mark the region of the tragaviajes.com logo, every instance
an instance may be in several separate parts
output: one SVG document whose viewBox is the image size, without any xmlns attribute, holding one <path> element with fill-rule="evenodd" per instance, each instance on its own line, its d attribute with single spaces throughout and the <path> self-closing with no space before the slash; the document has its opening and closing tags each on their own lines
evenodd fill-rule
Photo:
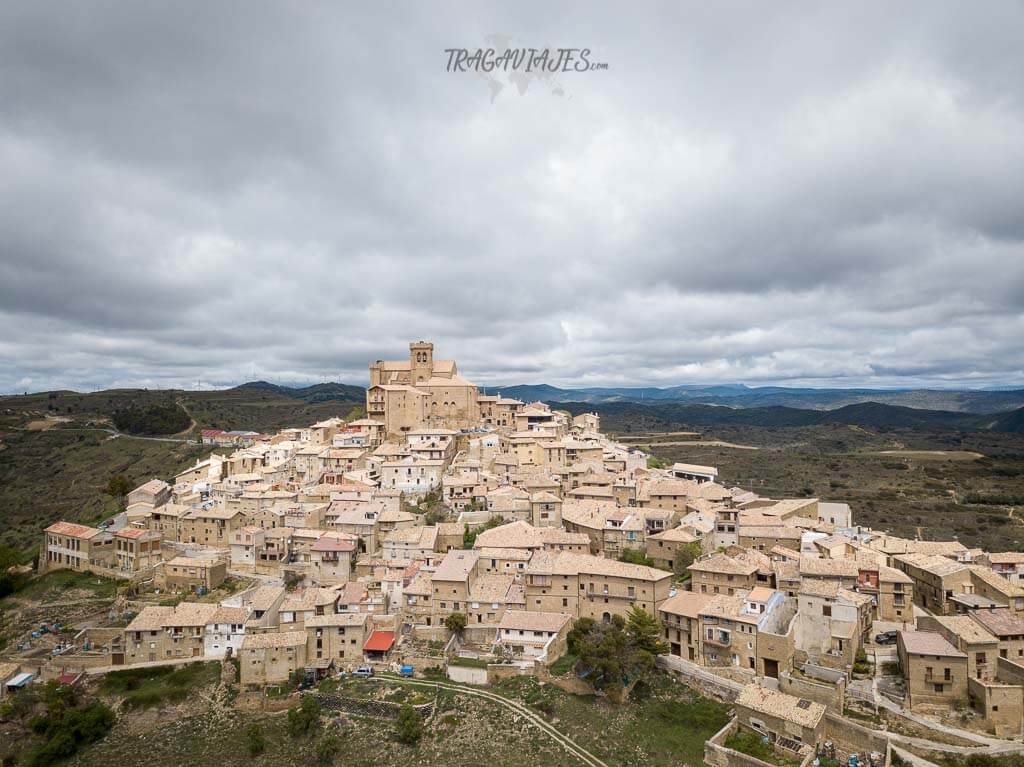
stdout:
<svg viewBox="0 0 1024 767">
<path fill-rule="evenodd" d="M 507 48 L 500 52 L 493 48 L 449 48 L 444 50 L 448 55 L 447 72 L 486 72 L 501 71 L 506 73 L 513 72 L 544 72 L 551 73 L 580 72 L 608 69 L 608 63 L 591 61 L 592 51 L 588 48 Z"/>
<path fill-rule="evenodd" d="M 511 36 L 492 34 L 485 37 L 486 47 L 472 48 L 445 48 L 444 52 L 447 58 L 446 71 L 454 73 L 466 73 L 484 80 L 489 88 L 491 104 L 510 85 L 515 86 L 521 96 L 526 94 L 531 83 L 538 82 L 553 96 L 570 99 L 560 76 L 609 69 L 608 63 L 596 60 L 590 48 L 539 47 L 511 46 Z"/>
</svg>

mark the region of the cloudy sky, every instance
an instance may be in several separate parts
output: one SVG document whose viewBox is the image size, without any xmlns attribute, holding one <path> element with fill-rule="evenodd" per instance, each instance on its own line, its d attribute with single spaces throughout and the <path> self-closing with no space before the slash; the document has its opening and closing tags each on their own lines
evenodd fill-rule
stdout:
<svg viewBox="0 0 1024 767">
<path fill-rule="evenodd" d="M 252 379 L 365 383 L 368 360 L 405 356 L 410 339 L 426 338 L 480 383 L 602 385 L 743 382 L 750 384 L 996 386 L 1024 382 L 1024 3 L 870 4 L 764 3 L 621 4 L 339 3 L 60 3 L 7 0 L 0 13 L 0 391 L 220 385 Z M 586 48 L 606 69 L 530 79 L 446 71 L 449 49 L 505 42 L 521 47 Z"/>
</svg>

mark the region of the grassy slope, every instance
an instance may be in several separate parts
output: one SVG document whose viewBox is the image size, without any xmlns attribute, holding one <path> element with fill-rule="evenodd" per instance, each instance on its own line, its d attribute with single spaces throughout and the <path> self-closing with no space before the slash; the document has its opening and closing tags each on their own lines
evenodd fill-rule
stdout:
<svg viewBox="0 0 1024 767">
<path fill-rule="evenodd" d="M 42 528 L 59 519 L 93 524 L 117 512 L 117 502 L 104 492 L 110 476 L 123 473 L 134 486 L 155 477 L 169 477 L 210 451 L 195 445 L 124 438 L 111 439 L 104 433 L 52 430 L 41 432 L 12 432 L 4 438 L 6 449 L 0 451 L 0 542 L 22 547 L 37 544 Z"/>
<path fill-rule="evenodd" d="M 0 398 L 0 542 L 24 548 L 36 544 L 42 528 L 59 519 L 93 524 L 116 512 L 116 502 L 103 491 L 111 475 L 124 474 L 134 486 L 154 477 L 168 478 L 211 451 L 196 445 L 125 438 L 111 439 L 102 431 L 73 431 L 80 428 L 109 427 L 109 414 L 124 407 L 143 407 L 158 403 L 179 402 L 195 420 L 198 428 L 240 429 L 270 432 L 286 426 L 302 426 L 336 415 L 347 415 L 358 403 L 348 399 L 312 403 L 283 396 L 272 391 L 237 389 L 213 392 L 183 392 L 123 390 L 83 394 L 60 392 Z M 70 419 L 56 428 L 43 431 L 25 431 L 26 424 L 54 415 Z"/>
<path fill-rule="evenodd" d="M 109 425 L 109 416 L 116 410 L 177 402 L 195 419 L 199 428 L 213 428 L 270 431 L 289 426 L 301 426 L 335 415 L 347 415 L 353 407 L 364 404 L 363 398 L 351 393 L 348 388 L 342 389 L 338 399 L 311 402 L 287 396 L 273 390 L 243 387 L 221 391 L 194 392 L 175 390 L 112 390 L 92 393 L 56 392 L 16 396 L 0 397 L 0 428 L 24 426 L 29 420 L 50 415 L 68 416 L 83 425 L 89 422 Z"/>
<path fill-rule="evenodd" d="M 500 686 L 502 693 L 541 705 L 538 711 L 548 711 L 556 727 L 612 765 L 700 766 L 704 740 L 725 724 L 727 707 L 694 694 L 687 688 L 659 675 L 655 680 L 651 695 L 641 702 L 618 706 L 588 697 L 572 696 L 550 686 L 539 688 L 533 679 Z M 539 767 L 552 764 L 577 764 L 549 738 L 503 708 L 466 696 L 443 691 L 437 698 L 437 711 L 417 748 L 395 742 L 390 722 L 346 715 L 340 727 L 326 726 L 340 737 L 341 751 L 332 763 L 350 765 L 392 764 L 398 767 L 433 764 Z M 216 764 L 226 767 L 256 763 L 286 766 L 310 764 L 317 737 L 294 739 L 286 735 L 284 714 L 242 714 L 234 711 L 210 710 L 193 697 L 188 711 L 176 718 L 160 716 L 159 726 L 143 727 L 130 715 L 119 722 L 107 739 L 83 752 L 71 765 Z M 254 722 L 262 726 L 267 750 L 255 760 L 247 754 L 245 729 Z M 345 696 L 362 697 L 369 691 L 349 682 L 341 691 Z"/>
</svg>

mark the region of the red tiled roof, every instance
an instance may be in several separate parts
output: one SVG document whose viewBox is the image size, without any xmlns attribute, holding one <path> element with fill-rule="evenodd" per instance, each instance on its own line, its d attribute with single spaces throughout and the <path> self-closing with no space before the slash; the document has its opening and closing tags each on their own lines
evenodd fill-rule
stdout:
<svg viewBox="0 0 1024 767">
<path fill-rule="evenodd" d="M 387 652 L 392 647 L 395 637 L 395 632 L 387 631 L 374 631 L 370 636 L 364 646 L 365 651 Z"/>
<path fill-rule="evenodd" d="M 98 529 L 74 523 L 61 521 L 51 525 L 44 530 L 45 532 L 77 538 L 86 539 L 91 538 L 101 532 Z"/>
</svg>

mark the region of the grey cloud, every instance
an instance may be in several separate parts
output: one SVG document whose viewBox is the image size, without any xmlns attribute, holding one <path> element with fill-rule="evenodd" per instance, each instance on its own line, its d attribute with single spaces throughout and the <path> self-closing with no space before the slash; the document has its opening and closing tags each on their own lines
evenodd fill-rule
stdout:
<svg viewBox="0 0 1024 767">
<path fill-rule="evenodd" d="M 575 7 L 530 3 L 489 8 L 461 3 L 417 7 L 263 3 L 241 12 L 236 4 L 116 4 L 96 1 L 64 7 L 13 1 L 0 10 L 0 324 L 0 390 L 238 382 L 250 378 L 364 381 L 367 361 L 402 354 L 407 340 L 427 336 L 481 383 L 631 384 L 723 381 L 850 384 L 1020 384 L 1024 365 L 1024 222 L 1019 213 L 1024 184 L 1024 50 L 1018 45 L 1024 7 L 1006 1 L 979 11 L 953 3 L 861 4 L 854 9 L 801 3 L 762 15 L 746 4 L 647 3 L 626 14 L 615 4 Z M 507 35 L 515 45 L 587 46 L 609 71 L 562 75 L 563 98 L 534 82 L 522 96 L 511 83 L 493 101 L 483 78 L 444 72 L 446 47 L 483 45 L 487 35 Z"/>
</svg>

